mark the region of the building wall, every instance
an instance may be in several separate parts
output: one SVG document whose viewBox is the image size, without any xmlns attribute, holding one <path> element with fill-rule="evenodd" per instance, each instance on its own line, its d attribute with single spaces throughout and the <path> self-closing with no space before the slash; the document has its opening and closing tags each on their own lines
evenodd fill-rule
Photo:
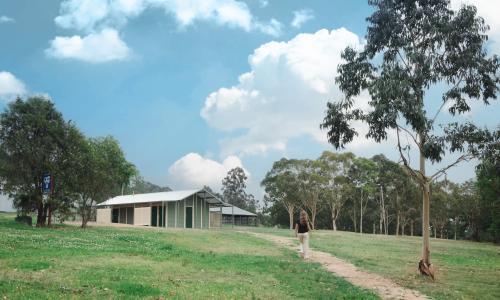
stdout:
<svg viewBox="0 0 500 300">
<path fill-rule="evenodd" d="M 101 224 L 110 224 L 111 222 L 111 208 L 99 208 L 97 209 L 96 218 L 96 223 Z"/>
<path fill-rule="evenodd" d="M 165 202 L 166 218 L 166 228 L 185 228 L 185 211 L 187 206 L 193 206 L 193 228 L 197 228 L 208 229 L 210 224 L 209 219 L 209 205 L 204 199 L 193 196 L 183 200 L 175 202 Z M 151 226 L 151 222 L 152 206 L 162 206 L 162 203 L 147 203 L 145 204 L 136 204 L 135 208 L 128 206 L 114 206 L 112 207 L 120 210 L 119 219 L 119 223 L 129 223 L 133 222 L 133 225 Z M 112 208 L 99 208 L 97 211 L 97 222 L 103 224 L 108 224 L 112 222 Z M 133 217 L 129 211 L 127 216 L 127 207 L 133 209 Z"/>
<path fill-rule="evenodd" d="M 134 212 L 134 225 L 138 225 L 149 226 L 151 225 L 151 207 L 135 207 Z"/>
<path fill-rule="evenodd" d="M 203 214 L 202 218 L 203 224 L 203 228 L 209 228 L 210 226 L 209 227 L 210 222 L 209 221 L 210 215 L 209 208 L 209 204 L 204 201 L 203 202 L 203 207 L 202 205 L 203 210 Z"/>
<path fill-rule="evenodd" d="M 221 216 L 220 212 L 210 212 L 210 228 L 216 228 L 220 227 L 221 223 Z"/>
<path fill-rule="evenodd" d="M 0 194 L 0 211 L 11 212 L 15 212 L 16 210 L 13 206 L 13 200 L 6 195 L 2 194 Z"/>
</svg>

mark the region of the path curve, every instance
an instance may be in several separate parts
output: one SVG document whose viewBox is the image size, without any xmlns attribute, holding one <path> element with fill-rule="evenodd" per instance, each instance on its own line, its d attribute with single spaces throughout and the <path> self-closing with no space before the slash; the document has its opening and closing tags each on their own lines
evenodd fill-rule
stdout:
<svg viewBox="0 0 500 300">
<path fill-rule="evenodd" d="M 328 253 L 323 252 L 310 249 L 310 261 L 321 263 L 327 270 L 345 279 L 351 283 L 357 286 L 375 291 L 382 299 L 388 299 L 429 300 L 430 298 L 417 291 L 403 287 L 389 279 L 375 274 L 360 270 L 352 264 L 338 258 Z M 256 236 L 260 238 L 268 240 L 296 251 L 297 245 L 295 239 L 267 234 L 251 232 L 244 232 Z"/>
</svg>

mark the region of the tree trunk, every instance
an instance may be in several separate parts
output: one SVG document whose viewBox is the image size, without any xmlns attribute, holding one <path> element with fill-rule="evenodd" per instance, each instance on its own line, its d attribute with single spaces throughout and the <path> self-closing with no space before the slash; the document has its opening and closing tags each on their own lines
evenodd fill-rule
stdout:
<svg viewBox="0 0 500 300">
<path fill-rule="evenodd" d="M 413 228 L 414 222 L 415 221 L 411 221 L 410 224 L 410 235 L 413 236 L 413 230 L 414 226 Z"/>
<path fill-rule="evenodd" d="M 379 228 L 379 234 L 383 234 L 383 223 L 384 217 L 383 200 L 383 189 L 381 185 L 380 187 L 380 211 Z"/>
<path fill-rule="evenodd" d="M 361 190 L 360 206 L 360 232 L 362 235 L 363 231 L 363 193 Z"/>
<path fill-rule="evenodd" d="M 397 213 L 397 217 L 396 230 L 396 236 L 400 235 L 399 234 L 400 222 L 399 210 Z"/>
<path fill-rule="evenodd" d="M 51 226 L 52 213 L 52 209 L 50 205 L 48 205 L 48 211 L 47 226 L 51 227 L 49 226 Z"/>
<path fill-rule="evenodd" d="M 88 222 L 90 218 L 92 206 L 92 204 L 94 200 L 90 200 L 90 203 L 87 204 L 87 201 L 84 201 L 83 207 L 82 218 L 82 223 L 81 228 L 86 228 Z"/>
<path fill-rule="evenodd" d="M 42 223 L 43 217 L 43 204 L 41 201 L 38 205 L 37 210 L 37 220 L 36 227 L 43 227 L 44 224 Z"/>
<path fill-rule="evenodd" d="M 458 221 L 458 217 L 455 218 L 454 226 L 455 224 L 454 229 L 454 240 L 458 239 L 457 238 L 457 229 Z"/>
<path fill-rule="evenodd" d="M 400 204 L 400 200 L 399 195 L 400 194 L 396 193 L 396 206 L 397 204 L 396 213 L 396 236 L 400 235 L 399 234 L 400 226 L 401 213 Z"/>
<path fill-rule="evenodd" d="M 332 207 L 331 210 L 332 225 L 332 229 L 335 231 L 337 231 L 336 218 L 337 220 L 338 213 L 336 209 Z"/>
<path fill-rule="evenodd" d="M 420 157 L 420 172 L 422 177 L 423 185 L 422 183 L 423 191 L 423 199 L 422 222 L 422 234 L 423 238 L 422 253 L 422 258 L 419 264 L 419 269 L 421 273 L 430 276 L 434 279 L 434 272 L 431 266 L 430 257 L 430 234 L 429 229 L 430 225 L 429 221 L 430 211 L 430 182 L 426 176 L 425 169 L 425 158 L 421 152 Z M 424 140 L 422 135 L 420 135 L 421 147 L 423 149 Z"/>
<path fill-rule="evenodd" d="M 294 207 L 292 206 L 286 206 L 287 210 L 289 214 L 289 225 L 291 230 L 295 228 L 293 228 L 294 222 L 293 218 L 294 212 Z"/>
</svg>

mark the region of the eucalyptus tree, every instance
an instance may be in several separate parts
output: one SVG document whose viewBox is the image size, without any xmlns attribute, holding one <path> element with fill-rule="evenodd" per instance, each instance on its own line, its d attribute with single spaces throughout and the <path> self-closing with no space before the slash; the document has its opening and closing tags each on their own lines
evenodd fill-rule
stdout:
<svg viewBox="0 0 500 300">
<path fill-rule="evenodd" d="M 297 170 L 298 160 L 291 160 L 283 158 L 281 160 L 274 162 L 271 170 L 266 173 L 265 177 L 261 183 L 267 195 L 266 202 L 273 204 L 280 204 L 288 211 L 290 229 L 293 229 L 294 223 L 294 215 L 296 211 L 300 206 L 299 184 L 298 179 L 298 174 Z"/>
<path fill-rule="evenodd" d="M 481 202 L 485 212 L 483 217 L 484 225 L 481 229 L 490 236 L 491 241 L 499 243 L 500 241 L 500 142 L 494 151 L 484 156 L 481 161 L 476 170 L 477 182 L 476 181 L 477 190 L 480 196 Z"/>
<path fill-rule="evenodd" d="M 345 194 L 346 192 L 346 186 L 348 183 L 347 173 L 350 168 L 355 157 L 351 152 L 343 153 L 335 153 L 328 151 L 324 151 L 318 159 L 321 165 L 321 172 L 325 179 L 325 183 L 323 195 L 325 204 L 329 207 L 332 225 L 332 230 L 337 231 L 337 220 L 347 198 Z"/>
<path fill-rule="evenodd" d="M 365 45 L 359 51 L 348 46 L 342 54 L 345 63 L 339 65 L 336 81 L 345 97 L 334 103 L 328 103 L 327 112 L 321 127 L 328 130 L 328 140 L 337 148 L 342 148 L 358 134 L 352 123 L 356 121 L 363 121 L 369 126 L 367 137 L 379 142 L 386 140 L 390 132 L 395 132 L 400 159 L 410 174 L 417 180 L 423 192 L 423 205 L 422 228 L 423 236 L 422 255 L 419 265 L 420 273 L 435 277 L 430 260 L 429 229 L 430 183 L 453 166 L 477 156 L 480 152 L 492 147 L 494 136 L 489 130 L 480 128 L 469 121 L 461 122 L 456 116 L 470 111 L 471 99 L 477 99 L 487 105 L 491 99 L 495 99 L 499 88 L 498 68 L 500 64 L 497 56 L 488 57 L 485 48 L 488 27 L 473 6 L 466 5 L 454 12 L 450 7 L 449 0 L 418 0 L 414 1 L 392 0 L 368 0 L 375 9 L 369 18 Z M 433 174 L 426 174 L 426 160 L 436 164 L 443 159 L 448 151 L 461 153 L 455 161 L 439 169 Z M 419 168 L 411 167 L 409 145 L 405 143 L 402 135 L 406 136 L 418 155 Z M 357 97 L 364 91 L 368 92 L 370 109 L 364 110 Z M 431 88 L 444 89 L 440 104 L 428 92 Z M 446 107 L 451 115 L 448 119 L 438 119 L 440 112 Z M 439 107 L 433 112 L 433 106 Z M 449 118 L 458 120 L 449 122 Z"/>
<path fill-rule="evenodd" d="M 367 205 L 369 200 L 374 194 L 376 190 L 375 182 L 377 177 L 377 171 L 375 163 L 371 160 L 364 158 L 360 157 L 354 159 L 352 164 L 348 172 L 349 179 L 359 194 L 359 199 L 360 209 L 359 213 L 360 217 L 359 228 L 359 232 L 363 234 L 363 213 Z"/>
<path fill-rule="evenodd" d="M 126 160 L 125 156 L 117 140 L 110 136 L 93 138 L 87 140 L 84 150 L 80 152 L 78 160 L 80 164 L 79 173 L 79 187 L 78 212 L 82 219 L 81 227 L 85 228 L 92 215 L 92 209 L 94 205 L 120 194 L 122 186 L 126 186 L 137 172 L 135 166 Z"/>
<path fill-rule="evenodd" d="M 230 170 L 229 170 L 226 176 L 222 182 L 222 193 L 225 201 L 235 206 L 246 209 L 247 207 L 246 181 L 248 178 L 244 170 L 240 167 L 236 167 Z"/>
<path fill-rule="evenodd" d="M 296 166 L 298 167 L 297 178 L 298 178 L 300 199 L 302 205 L 311 216 L 310 220 L 314 231 L 316 227 L 316 216 L 323 208 L 322 200 L 325 198 L 320 197 L 323 193 L 328 182 L 327 178 L 321 171 L 321 162 L 317 160 L 303 159 L 305 160 L 299 160 Z"/>
</svg>

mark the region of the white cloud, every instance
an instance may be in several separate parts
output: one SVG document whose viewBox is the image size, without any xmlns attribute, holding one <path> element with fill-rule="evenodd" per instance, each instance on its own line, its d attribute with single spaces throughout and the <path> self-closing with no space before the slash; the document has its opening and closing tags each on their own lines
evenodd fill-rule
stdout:
<svg viewBox="0 0 500 300">
<path fill-rule="evenodd" d="M 300 28 L 304 23 L 312 19 L 314 19 L 314 15 L 312 10 L 308 9 L 301 9 L 303 10 L 294 11 L 293 13 L 294 17 L 290 25 L 296 28 Z"/>
<path fill-rule="evenodd" d="M 267 0 L 259 0 L 259 4 L 261 8 L 267 7 L 269 3 L 269 1 Z"/>
<path fill-rule="evenodd" d="M 281 35 L 283 26 L 280 22 L 273 18 L 274 19 L 271 19 L 269 23 L 266 23 L 256 22 L 253 26 L 259 30 L 264 33 L 272 36 L 277 37 Z"/>
<path fill-rule="evenodd" d="M 102 27 L 118 27 L 122 26 L 131 18 L 136 17 L 147 9 L 162 9 L 168 14 L 173 15 L 181 27 L 190 25 L 197 21 L 212 21 L 220 25 L 224 25 L 243 29 L 246 31 L 257 30 L 275 36 L 277 31 L 275 30 L 277 21 L 272 19 L 270 22 L 262 23 L 254 18 L 245 2 L 234 0 L 210 0 L 206 1 L 190 0 L 110 0 L 106 1 L 84 0 L 66 0 L 61 4 L 60 11 L 60 15 L 55 18 L 55 22 L 61 27 L 82 30 L 87 32 L 91 32 Z"/>
<path fill-rule="evenodd" d="M 125 59 L 129 57 L 131 52 L 125 43 L 121 40 L 117 31 L 113 29 L 106 28 L 98 33 L 92 33 L 82 38 L 81 36 L 77 35 L 70 37 L 57 37 L 50 42 L 50 48 L 46 49 L 46 54 L 52 57 L 62 59 L 75 59 L 93 63 L 100 63 Z"/>
<path fill-rule="evenodd" d="M 309 135 L 319 142 L 326 143 L 326 132 L 320 130 L 319 125 L 324 117 L 327 101 L 341 98 L 341 93 L 334 84 L 337 67 L 341 60 L 340 53 L 348 46 L 361 47 L 362 42 L 357 35 L 343 28 L 330 31 L 324 29 L 312 34 L 300 34 L 287 42 L 269 42 L 257 48 L 249 58 L 250 71 L 239 76 L 239 85 L 228 88 L 223 87 L 207 96 L 201 115 L 212 127 L 228 132 L 244 132 L 221 140 L 222 155 L 264 153 L 270 150 L 285 150 L 287 143 L 290 139 Z M 364 141 L 364 136 L 362 142 L 352 144 L 361 147 L 370 147 L 373 143 Z M 366 105 L 368 97 L 365 95 L 359 98 L 361 105 Z"/>
<path fill-rule="evenodd" d="M 484 0 L 451 0 L 451 5 L 452 9 L 457 10 L 464 4 L 472 5 L 476 6 L 477 10 L 479 16 L 483 17 L 486 23 L 490 26 L 490 30 L 488 33 L 491 44 L 491 49 L 495 54 L 500 55 L 500 18 L 498 18 L 498 13 L 500 6 L 498 1 Z"/>
<path fill-rule="evenodd" d="M 12 73 L 4 71 L 0 71 L 0 101 L 8 101 L 12 100 L 17 96 L 23 96 L 27 91 L 24 83 L 20 80 L 15 77 Z"/>
<path fill-rule="evenodd" d="M 10 17 L 2 15 L 1 17 L 0 15 L 0 23 L 10 23 L 14 22 L 14 19 Z"/>
<path fill-rule="evenodd" d="M 243 165 L 240 159 L 236 156 L 229 156 L 222 161 L 221 163 L 211 159 L 202 157 L 202 156 L 196 153 L 189 153 L 178 160 L 168 169 L 168 182 L 175 189 L 201 188 L 206 184 L 216 191 L 220 191 L 222 180 L 232 168 L 239 167 L 243 168 Z M 250 175 L 246 169 L 245 172 L 248 176 Z"/>
</svg>

